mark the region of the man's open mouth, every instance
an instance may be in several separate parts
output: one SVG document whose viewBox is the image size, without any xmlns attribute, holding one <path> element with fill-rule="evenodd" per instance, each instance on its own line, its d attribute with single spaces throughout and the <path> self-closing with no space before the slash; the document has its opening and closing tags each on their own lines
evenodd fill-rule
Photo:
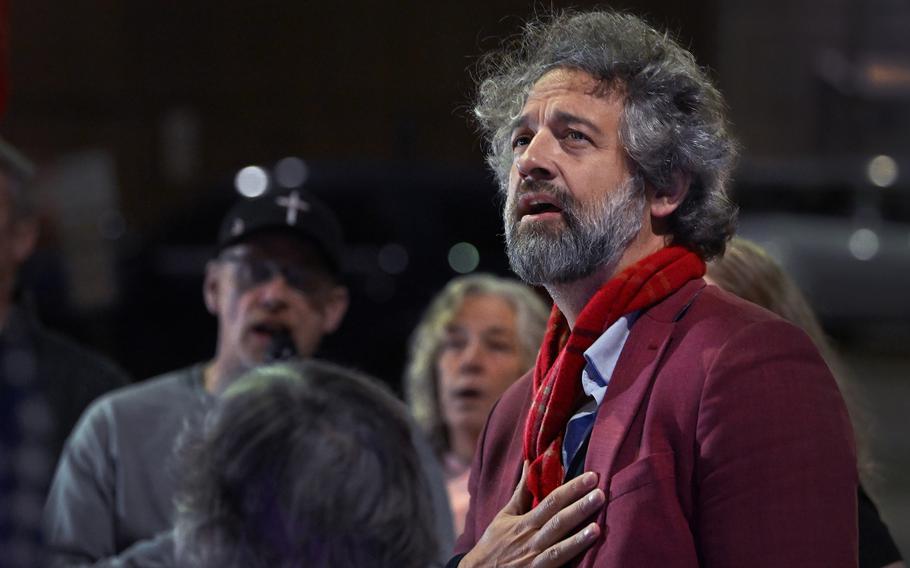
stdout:
<svg viewBox="0 0 910 568">
<path fill-rule="evenodd" d="M 520 196 L 517 211 L 519 220 L 527 216 L 534 216 L 549 213 L 560 214 L 563 210 L 557 198 L 546 194 L 536 193 L 531 193 Z"/>
<path fill-rule="evenodd" d="M 286 333 L 289 331 L 287 327 L 278 323 L 259 323 L 252 326 L 251 329 L 255 334 L 260 335 L 274 336 L 280 333 Z"/>
</svg>

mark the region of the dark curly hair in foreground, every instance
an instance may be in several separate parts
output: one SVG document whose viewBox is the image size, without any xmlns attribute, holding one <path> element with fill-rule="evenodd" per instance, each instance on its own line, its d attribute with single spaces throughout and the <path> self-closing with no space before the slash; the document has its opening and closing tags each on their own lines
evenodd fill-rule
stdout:
<svg viewBox="0 0 910 568">
<path fill-rule="evenodd" d="M 736 209 L 727 197 L 727 186 L 736 155 L 736 145 L 728 132 L 722 96 L 688 51 L 635 16 L 609 11 L 576 13 L 568 11 L 525 24 L 523 34 L 500 50 L 487 55 L 481 60 L 475 115 L 488 142 L 487 162 L 497 176 L 502 191 L 506 189 L 512 163 L 511 132 L 534 84 L 546 73 L 557 68 L 579 69 L 602 81 L 605 94 L 615 89 L 625 97 L 620 133 L 625 150 L 644 181 L 659 189 L 668 187 L 675 173 L 687 175 L 691 182 L 688 195 L 670 220 L 674 243 L 687 246 L 707 260 L 722 253 L 735 225 Z"/>
<path fill-rule="evenodd" d="M 258 368 L 230 387 L 206 418 L 203 426 L 186 430 L 178 449 L 183 476 L 177 502 L 176 540 L 180 565 L 194 567 L 293 568 L 314 567 L 427 567 L 437 558 L 429 488 L 411 438 L 412 432 L 401 403 L 366 377 L 326 363 L 298 362 Z"/>
</svg>

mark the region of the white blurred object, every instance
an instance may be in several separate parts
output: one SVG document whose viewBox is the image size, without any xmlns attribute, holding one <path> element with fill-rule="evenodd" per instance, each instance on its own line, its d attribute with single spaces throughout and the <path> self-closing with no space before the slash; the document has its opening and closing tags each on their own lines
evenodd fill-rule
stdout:
<svg viewBox="0 0 910 568">
<path fill-rule="evenodd" d="M 106 220 L 112 215 L 119 215 L 119 201 L 114 158 L 106 150 L 87 150 L 69 155 L 43 168 L 42 182 L 34 187 L 40 206 L 49 217 L 59 238 L 68 303 L 81 311 L 108 308 L 116 303 L 119 293 L 115 271 L 115 242 L 106 230 Z"/>
<path fill-rule="evenodd" d="M 306 181 L 309 176 L 309 169 L 306 163 L 302 159 L 292 156 L 284 158 L 277 163 L 274 170 L 276 181 L 281 187 L 288 188 L 294 188 L 302 186 Z"/>
<path fill-rule="evenodd" d="M 249 198 L 254 198 L 263 194 L 268 187 L 269 179 L 268 175 L 263 168 L 252 165 L 243 168 L 238 172 L 235 178 L 235 189 L 242 195 Z"/>
<path fill-rule="evenodd" d="M 885 155 L 878 155 L 870 160 L 867 169 L 867 175 L 870 182 L 879 187 L 884 188 L 892 186 L 897 181 L 899 173 L 897 162 L 891 156 Z"/>
<path fill-rule="evenodd" d="M 908 241 L 910 225 L 881 221 L 875 226 L 858 225 L 853 219 L 827 216 L 784 214 L 743 215 L 740 220 L 738 234 L 761 245 L 784 266 L 822 317 L 846 320 L 870 320 L 910 321 L 910 247 Z"/>
</svg>

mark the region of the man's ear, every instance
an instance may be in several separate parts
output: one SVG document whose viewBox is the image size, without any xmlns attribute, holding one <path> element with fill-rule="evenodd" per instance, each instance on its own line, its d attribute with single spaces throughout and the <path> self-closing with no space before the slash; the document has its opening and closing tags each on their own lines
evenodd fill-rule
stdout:
<svg viewBox="0 0 910 568">
<path fill-rule="evenodd" d="M 691 178 L 690 174 L 677 170 L 673 172 L 670 185 L 665 188 L 652 190 L 649 201 L 650 210 L 652 217 L 660 219 L 665 218 L 672 214 L 679 206 L 682 202 L 687 194 L 691 182 Z"/>
<path fill-rule="evenodd" d="M 346 313 L 349 303 L 349 298 L 348 289 L 343 286 L 333 286 L 326 294 L 326 300 L 322 310 L 324 315 L 322 328 L 323 334 L 329 334 L 335 331 L 340 325 Z"/>
<path fill-rule="evenodd" d="M 217 261 L 211 260 L 207 262 L 203 287 L 203 296 L 206 307 L 210 314 L 217 316 L 219 305 L 219 277 L 220 265 Z"/>
<path fill-rule="evenodd" d="M 36 218 L 30 217 L 16 221 L 12 233 L 12 251 L 14 259 L 17 265 L 20 265 L 31 256 L 36 246 L 39 232 L 39 224 Z"/>
</svg>

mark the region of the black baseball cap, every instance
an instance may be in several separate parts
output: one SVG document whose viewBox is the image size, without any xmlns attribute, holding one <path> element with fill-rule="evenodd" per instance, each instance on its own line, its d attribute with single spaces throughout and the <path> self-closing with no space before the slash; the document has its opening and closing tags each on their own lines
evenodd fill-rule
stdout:
<svg viewBox="0 0 910 568">
<path fill-rule="evenodd" d="M 298 237 L 317 246 L 332 270 L 336 273 L 340 273 L 343 242 L 341 226 L 333 212 L 321 201 L 311 193 L 301 189 L 287 189 L 278 188 L 272 189 L 257 197 L 250 198 L 244 197 L 232 207 L 222 222 L 218 237 L 218 251 L 242 242 L 254 235 L 266 232 L 279 232 Z"/>
</svg>

